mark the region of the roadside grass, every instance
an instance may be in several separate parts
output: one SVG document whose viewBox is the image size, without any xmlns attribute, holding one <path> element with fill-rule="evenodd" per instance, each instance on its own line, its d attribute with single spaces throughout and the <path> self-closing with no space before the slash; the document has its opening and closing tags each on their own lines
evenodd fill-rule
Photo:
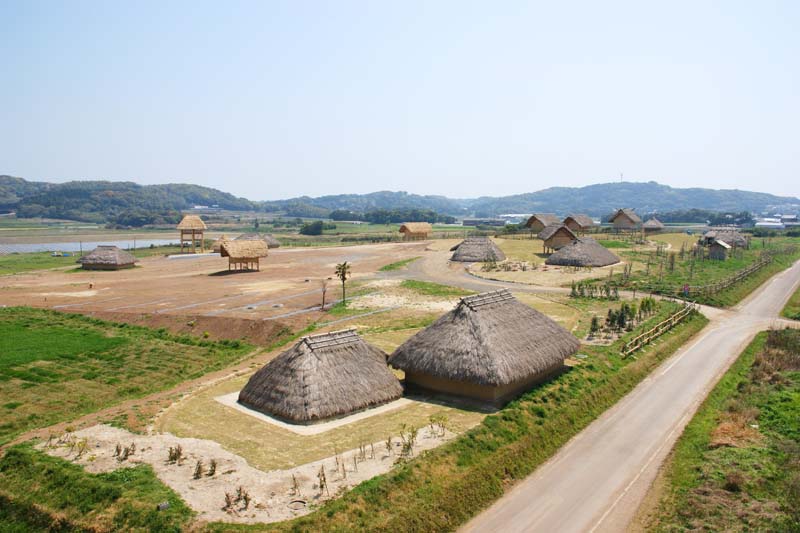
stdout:
<svg viewBox="0 0 800 533">
<path fill-rule="evenodd" d="M 783 309 L 781 313 L 783 317 L 795 320 L 800 320 L 800 288 L 798 288 L 789 300 L 786 305 Z"/>
<path fill-rule="evenodd" d="M 583 346 L 582 351 L 589 357 L 551 381 L 534 389 L 451 442 L 389 472 L 361 484 L 339 499 L 327 503 L 310 515 L 279 524 L 235 525 L 218 523 L 207 525 L 210 531 L 452 531 L 502 495 L 514 482 L 523 478 L 553 455 L 560 447 L 631 390 L 658 365 L 707 324 L 705 317 L 695 314 L 691 319 L 677 327 L 631 358 L 620 358 L 619 351 L 622 343 L 642 329 L 649 327 L 660 317 L 655 317 L 610 346 Z"/>
<path fill-rule="evenodd" d="M 771 263 L 737 283 L 726 289 L 705 297 L 697 299 L 697 302 L 722 307 L 731 307 L 737 304 L 743 300 L 774 275 L 790 267 L 800 256 L 800 250 L 791 255 L 777 255 Z"/>
<path fill-rule="evenodd" d="M 665 468 L 664 487 L 655 513 L 648 518 L 647 530 L 664 531 L 702 530 L 709 531 L 800 531 L 800 330 L 761 332 L 742 353 L 712 391 L 679 438 Z"/>
<path fill-rule="evenodd" d="M 414 280 L 404 280 L 399 286 L 413 291 L 419 294 L 428 296 L 449 297 L 453 297 L 466 296 L 474 293 L 474 292 L 451 286 L 430 282 Z"/>
<path fill-rule="evenodd" d="M 180 532 L 193 514 L 177 494 L 160 482 L 150 466 L 146 465 L 120 469 L 110 473 L 92 474 L 85 471 L 82 467 L 34 449 L 29 443 L 11 447 L 0 460 L 0 530 L 12 532 L 41 531 L 142 531 Z M 157 505 L 163 502 L 169 503 L 168 509 L 158 510 Z"/>
<path fill-rule="evenodd" d="M 131 399 L 169 388 L 181 382 L 230 365 L 243 359 L 253 348 L 238 341 L 204 341 L 188 336 L 174 336 L 165 331 L 103 321 L 82 316 L 41 309 L 17 307 L 0 309 L 0 398 L 14 400 L 0 405 L 0 444 L 4 444 L 22 432 L 61 422 Z"/>
<path fill-rule="evenodd" d="M 379 270 L 384 272 L 389 271 L 394 271 L 403 268 L 420 258 L 419 256 L 411 258 L 396 262 L 385 265 L 379 268 Z"/>
</svg>

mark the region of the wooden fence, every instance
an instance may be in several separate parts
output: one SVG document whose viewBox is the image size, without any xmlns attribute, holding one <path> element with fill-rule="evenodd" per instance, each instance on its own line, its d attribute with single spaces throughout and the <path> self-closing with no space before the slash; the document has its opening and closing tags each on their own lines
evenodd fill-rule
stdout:
<svg viewBox="0 0 800 533">
<path fill-rule="evenodd" d="M 761 269 L 773 261 L 773 255 L 765 253 L 751 265 L 723 279 L 707 285 L 691 286 L 688 287 L 688 296 L 703 296 L 717 293 L 728 288 Z M 683 287 L 679 287 L 676 292 L 680 294 L 685 293 Z"/>
<path fill-rule="evenodd" d="M 681 309 L 675 312 L 663 321 L 647 331 L 635 337 L 624 344 L 621 350 L 622 357 L 626 357 L 632 353 L 640 349 L 671 329 L 676 325 L 684 320 L 696 310 L 695 304 L 685 304 Z"/>
</svg>

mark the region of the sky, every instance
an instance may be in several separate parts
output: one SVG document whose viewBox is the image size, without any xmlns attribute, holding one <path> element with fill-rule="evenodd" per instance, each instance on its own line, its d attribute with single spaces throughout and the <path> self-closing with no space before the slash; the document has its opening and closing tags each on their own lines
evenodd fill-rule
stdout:
<svg viewBox="0 0 800 533">
<path fill-rule="evenodd" d="M 579 186 L 616 180 L 655 181 L 677 187 L 739 188 L 800 197 L 800 2 L 748 1 L 593 2 L 348 1 L 267 0 L 252 2 L 155 1 L 120 2 L 0 0 L 0 172 L 33 180 L 109 179 L 149 183 L 186 182 L 214 187 L 255 200 L 392 190 L 463 198 L 529 192 L 552 186 Z"/>
</svg>

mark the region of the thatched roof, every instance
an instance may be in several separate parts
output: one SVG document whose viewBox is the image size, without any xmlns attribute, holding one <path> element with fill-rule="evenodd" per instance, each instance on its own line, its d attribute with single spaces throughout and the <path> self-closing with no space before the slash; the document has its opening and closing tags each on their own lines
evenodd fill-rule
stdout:
<svg viewBox="0 0 800 533">
<path fill-rule="evenodd" d="M 467 262 L 479 262 L 500 261 L 505 260 L 506 256 L 498 246 L 490 239 L 486 237 L 469 237 L 453 248 L 454 252 L 451 258 L 452 261 Z"/>
<path fill-rule="evenodd" d="M 703 238 L 709 243 L 718 240 L 722 240 L 731 245 L 737 247 L 746 247 L 748 243 L 746 236 L 741 233 L 735 228 L 714 228 L 704 233 Z"/>
<path fill-rule="evenodd" d="M 537 235 L 539 239 L 544 240 L 550 239 L 552 237 L 559 231 L 563 231 L 567 232 L 569 236 L 574 239 L 578 237 L 569 228 L 559 222 L 558 224 L 545 227 L 541 232 Z"/>
<path fill-rule="evenodd" d="M 548 371 L 579 349 L 580 343 L 575 337 L 547 316 L 518 301 L 506 288 L 496 291 L 463 298 L 455 309 L 441 317 L 429 327 L 410 338 L 391 355 L 389 362 L 393 367 L 409 372 L 420 373 L 445 379 L 492 386 L 506 385 Z"/>
<path fill-rule="evenodd" d="M 223 241 L 229 240 L 224 234 L 212 243 L 212 251 L 218 253 L 220 253 L 221 249 L 221 245 Z"/>
<path fill-rule="evenodd" d="M 711 244 L 710 247 L 718 246 L 726 250 L 731 249 L 731 245 L 730 245 L 724 241 L 719 239 L 715 239 Z"/>
<path fill-rule="evenodd" d="M 643 223 L 643 228 L 648 229 L 662 229 L 665 227 L 664 224 L 655 217 L 653 217 Z"/>
<path fill-rule="evenodd" d="M 225 240 L 220 243 L 220 253 L 222 257 L 243 258 L 267 257 L 268 253 L 268 247 L 266 242 L 262 240 Z"/>
<path fill-rule="evenodd" d="M 256 410 L 295 422 L 309 423 L 350 413 L 397 399 L 402 396 L 402 386 L 386 364 L 386 353 L 368 344 L 353 329 L 305 337 L 254 374 L 239 394 L 239 402 Z"/>
<path fill-rule="evenodd" d="M 617 218 L 623 215 L 628 217 L 633 223 L 637 224 L 641 224 L 641 218 L 637 215 L 633 209 L 629 208 L 620 208 L 610 217 L 609 221 L 613 223 Z"/>
<path fill-rule="evenodd" d="M 404 233 L 430 233 L 432 230 L 432 225 L 427 222 L 408 222 L 402 224 L 399 229 L 399 232 Z"/>
<path fill-rule="evenodd" d="M 268 244 L 268 248 L 276 248 L 280 247 L 280 243 L 275 237 L 270 234 L 249 233 L 245 233 L 238 236 L 234 240 L 246 240 L 250 241 L 255 240 L 262 240 Z"/>
<path fill-rule="evenodd" d="M 529 227 L 537 220 L 545 226 L 556 225 L 562 223 L 558 216 L 552 213 L 535 213 L 529 217 L 529 218 L 524 226 Z"/>
<path fill-rule="evenodd" d="M 176 228 L 179 230 L 204 230 L 208 228 L 201 218 L 197 215 L 185 215 Z"/>
<path fill-rule="evenodd" d="M 620 262 L 620 258 L 593 239 L 586 237 L 582 237 L 556 251 L 546 259 L 545 263 L 549 265 L 571 266 L 582 267 L 599 267 L 611 265 Z"/>
<path fill-rule="evenodd" d="M 100 245 L 91 252 L 78 259 L 77 262 L 85 266 L 94 265 L 101 266 L 114 267 L 133 266 L 137 260 L 133 255 L 128 252 L 121 249 L 116 246 L 106 245 Z"/>
<path fill-rule="evenodd" d="M 578 224 L 582 228 L 589 228 L 594 226 L 594 220 L 590 216 L 583 214 L 571 214 L 564 219 L 564 224 L 571 220 Z"/>
</svg>

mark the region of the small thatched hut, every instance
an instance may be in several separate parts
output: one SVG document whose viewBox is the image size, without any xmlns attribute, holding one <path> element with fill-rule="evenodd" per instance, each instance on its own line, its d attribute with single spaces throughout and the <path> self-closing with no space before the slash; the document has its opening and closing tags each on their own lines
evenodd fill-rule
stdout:
<svg viewBox="0 0 800 533">
<path fill-rule="evenodd" d="M 621 259 L 593 239 L 586 237 L 581 237 L 552 254 L 546 259 L 545 263 L 549 265 L 553 265 L 579 267 L 601 267 L 619 263 Z"/>
<path fill-rule="evenodd" d="M 81 268 L 87 270 L 117 270 L 135 267 L 136 258 L 132 254 L 115 246 L 107 245 L 100 245 L 88 254 L 78 259 L 77 262 L 81 264 Z"/>
<path fill-rule="evenodd" d="M 633 209 L 627 208 L 623 208 L 618 210 L 610 217 L 609 222 L 613 224 L 613 225 L 616 230 L 623 230 L 630 231 L 639 229 L 642 224 L 641 218 L 635 213 Z"/>
<path fill-rule="evenodd" d="M 229 270 L 260 270 L 260 258 L 268 256 L 268 247 L 265 241 L 261 240 L 225 240 L 220 243 L 220 256 L 229 258 Z"/>
<path fill-rule="evenodd" d="M 721 240 L 732 247 L 739 248 L 749 248 L 749 239 L 736 228 L 722 227 L 720 228 L 713 228 L 705 232 L 700 243 L 707 247 L 717 240 Z"/>
<path fill-rule="evenodd" d="M 204 252 L 204 232 L 208 227 L 198 215 L 185 215 L 176 228 L 180 231 L 181 254 L 191 246 L 192 253 L 197 253 L 198 243 L 201 254 Z"/>
<path fill-rule="evenodd" d="M 708 249 L 708 255 L 709 259 L 717 260 L 721 260 L 723 261 L 727 259 L 727 255 L 729 251 L 732 247 L 724 241 L 719 239 L 715 239 L 709 246 Z"/>
<path fill-rule="evenodd" d="M 544 253 L 551 253 L 573 242 L 577 237 L 569 228 L 559 223 L 558 225 L 548 226 L 538 234 L 538 238 L 543 241 L 543 249 Z"/>
<path fill-rule="evenodd" d="M 454 252 L 451 258 L 452 261 L 465 262 L 480 262 L 503 261 L 506 257 L 502 251 L 492 240 L 487 237 L 469 237 L 451 249 Z"/>
<path fill-rule="evenodd" d="M 643 223 L 642 227 L 646 233 L 655 233 L 660 231 L 664 229 L 665 225 L 659 220 L 654 216 Z"/>
<path fill-rule="evenodd" d="M 229 240 L 224 234 L 212 243 L 212 251 L 215 253 L 220 253 L 221 249 L 221 245 L 223 241 Z"/>
<path fill-rule="evenodd" d="M 569 228 L 574 233 L 584 233 L 590 230 L 594 227 L 594 220 L 586 214 L 572 214 L 563 219 L 563 224 Z"/>
<path fill-rule="evenodd" d="M 432 230 L 431 224 L 426 222 L 408 222 L 402 224 L 399 229 L 399 232 L 403 234 L 404 240 L 408 241 L 417 240 L 423 240 L 428 239 Z"/>
<path fill-rule="evenodd" d="M 280 247 L 280 243 L 273 235 L 269 234 L 250 233 L 246 233 L 238 236 L 235 240 L 262 240 L 266 242 L 268 246 L 268 248 L 272 249 Z"/>
<path fill-rule="evenodd" d="M 525 225 L 528 228 L 533 232 L 538 233 L 542 231 L 546 227 L 561 224 L 561 220 L 553 213 L 535 213 L 529 217 Z"/>
<path fill-rule="evenodd" d="M 545 315 L 516 300 L 507 289 L 462 298 L 455 309 L 441 317 L 429 327 L 410 338 L 391 355 L 389 363 L 405 372 L 407 387 L 415 387 L 497 403 L 501 403 L 525 391 L 562 368 L 565 358 L 577 351 L 580 345 L 579 341 L 566 330 Z"/>
<path fill-rule="evenodd" d="M 295 423 L 308 424 L 346 415 L 395 400 L 402 396 L 402 386 L 386 364 L 386 353 L 366 343 L 353 329 L 304 337 L 290 349 L 282 353 L 253 375 L 240 393 L 238 400 L 241 404 L 270 415 Z"/>
</svg>

